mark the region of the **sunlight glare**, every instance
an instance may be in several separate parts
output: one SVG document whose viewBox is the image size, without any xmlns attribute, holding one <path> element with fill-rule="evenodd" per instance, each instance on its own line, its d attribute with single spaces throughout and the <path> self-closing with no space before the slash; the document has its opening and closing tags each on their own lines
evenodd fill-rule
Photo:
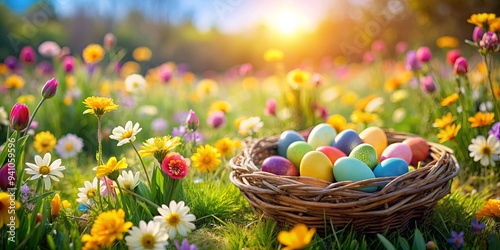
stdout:
<svg viewBox="0 0 500 250">
<path fill-rule="evenodd" d="M 283 11 L 278 13 L 272 18 L 271 23 L 273 28 L 280 33 L 284 35 L 292 35 L 304 27 L 302 27 L 303 25 L 305 20 L 302 15 L 301 16 L 299 12 L 290 10 L 285 10 Z"/>
</svg>

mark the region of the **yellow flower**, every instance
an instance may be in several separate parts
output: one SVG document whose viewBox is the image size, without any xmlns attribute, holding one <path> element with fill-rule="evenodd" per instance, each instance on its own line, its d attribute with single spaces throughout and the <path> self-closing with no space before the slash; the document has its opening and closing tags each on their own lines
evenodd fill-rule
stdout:
<svg viewBox="0 0 500 250">
<path fill-rule="evenodd" d="M 341 102 L 345 105 L 354 105 L 354 104 L 357 100 L 358 99 L 358 95 L 353 91 L 349 91 L 341 95 Z"/>
<path fill-rule="evenodd" d="M 226 158 L 232 156 L 234 153 L 234 147 L 235 149 L 234 142 L 229 138 L 225 137 L 218 140 L 214 143 L 214 145 L 218 152 L 220 153 L 221 157 Z"/>
<path fill-rule="evenodd" d="M 370 95 L 366 97 L 361 99 L 356 103 L 355 108 L 357 110 L 364 111 L 366 107 L 371 101 L 377 97 L 376 95 Z"/>
<path fill-rule="evenodd" d="M 242 81 L 243 89 L 247 90 L 251 90 L 256 89 L 259 87 L 259 80 L 257 78 L 253 77 L 245 77 Z"/>
<path fill-rule="evenodd" d="M 9 69 L 4 63 L 0 63 L 0 75 L 6 75 L 8 73 Z"/>
<path fill-rule="evenodd" d="M 59 194 L 55 194 L 51 202 L 51 215 L 55 217 L 57 217 L 59 214 L 61 207 L 61 202 Z"/>
<path fill-rule="evenodd" d="M 297 89 L 301 88 L 306 87 L 308 83 L 310 83 L 311 74 L 309 72 L 301 70 L 302 69 L 297 69 L 290 71 L 287 75 L 287 80 L 290 85 L 293 89 Z"/>
<path fill-rule="evenodd" d="M 139 47 L 135 49 L 134 50 L 132 55 L 135 60 L 140 62 L 143 61 L 148 61 L 150 60 L 152 55 L 152 51 L 149 48 L 145 47 Z"/>
<path fill-rule="evenodd" d="M 369 123 L 374 121 L 379 117 L 375 114 L 373 114 L 365 112 L 359 110 L 355 110 L 350 116 L 350 120 L 353 122 L 358 123 L 365 123 L 363 124 Z"/>
<path fill-rule="evenodd" d="M 39 153 L 45 154 L 46 153 L 53 150 L 57 142 L 55 136 L 49 131 L 44 131 L 37 133 L 34 137 L 34 141 L 33 145 L 34 145 L 36 151 Z"/>
<path fill-rule="evenodd" d="M 458 100 L 459 96 L 457 93 L 454 93 L 444 98 L 440 103 L 440 105 L 444 107 L 445 106 L 449 106 L 453 104 Z"/>
<path fill-rule="evenodd" d="M 113 210 L 101 213 L 95 220 L 90 231 L 90 235 L 85 233 L 81 238 L 82 242 L 87 242 L 86 247 L 88 248 L 87 244 L 94 246 L 94 244 L 101 248 L 110 247 L 114 244 L 116 240 L 123 240 L 123 233 L 127 233 L 132 226 L 133 226 L 132 222 L 125 222 L 125 212 L 121 209 L 117 210 Z"/>
<path fill-rule="evenodd" d="M 132 61 L 128 61 L 124 63 L 120 70 L 120 76 L 125 78 L 126 77 L 132 74 L 140 73 L 141 69 L 141 66 L 136 62 Z"/>
<path fill-rule="evenodd" d="M 333 114 L 328 117 L 326 123 L 327 123 L 333 127 L 335 129 L 337 133 L 342 131 L 346 129 L 356 129 L 356 125 L 351 123 L 347 123 L 345 117 L 339 114 Z"/>
<path fill-rule="evenodd" d="M 97 178 L 101 178 L 108 175 L 112 174 L 113 172 L 117 173 L 117 178 L 118 176 L 118 170 L 122 169 L 127 167 L 128 165 L 125 158 L 122 158 L 119 162 L 115 157 L 111 157 L 106 164 L 105 164 L 98 166 L 96 172 Z"/>
<path fill-rule="evenodd" d="M 84 100 L 83 104 L 85 104 L 88 109 L 83 112 L 83 114 L 85 114 L 90 113 L 95 115 L 99 118 L 106 113 L 117 109 L 118 105 L 114 104 L 113 99 L 104 97 L 99 97 L 91 96 L 93 97 L 88 97 Z"/>
<path fill-rule="evenodd" d="M 314 236 L 316 232 L 315 228 L 308 229 L 305 224 L 299 223 L 294 226 L 290 231 L 283 231 L 279 232 L 278 237 L 278 241 L 282 244 L 287 246 L 281 249 L 285 250 L 302 249 L 309 245 Z"/>
<path fill-rule="evenodd" d="M 456 48 L 459 46 L 459 42 L 457 38 L 450 36 L 440 36 L 436 41 L 436 43 L 439 48 Z"/>
<path fill-rule="evenodd" d="M 226 101 L 216 101 L 212 103 L 209 108 L 209 114 L 216 111 L 221 111 L 227 114 L 228 113 L 230 112 L 231 108 L 232 108 L 230 103 Z"/>
<path fill-rule="evenodd" d="M 402 86 L 404 82 L 398 77 L 392 77 L 387 80 L 384 85 L 384 89 L 388 92 L 392 92 L 398 89 Z"/>
<path fill-rule="evenodd" d="M 445 115 L 444 115 L 440 118 L 436 118 L 433 124 L 432 125 L 433 127 L 442 129 L 451 124 L 455 119 L 451 113 L 449 112 Z"/>
<path fill-rule="evenodd" d="M 479 209 L 476 213 L 476 219 L 480 220 L 484 217 L 489 217 L 495 219 L 500 219 L 500 200 L 496 199 L 489 199 L 484 206 Z"/>
<path fill-rule="evenodd" d="M 15 74 L 10 76 L 5 80 L 5 84 L 4 82 L 6 88 L 10 89 L 14 88 L 19 89 L 23 88 L 25 84 L 25 82 L 23 78 Z"/>
<path fill-rule="evenodd" d="M 22 95 L 18 97 L 17 100 L 18 103 L 25 103 L 23 104 L 34 102 L 35 100 L 35 96 L 33 95 Z"/>
<path fill-rule="evenodd" d="M 265 51 L 264 56 L 264 60 L 267 62 L 276 62 L 281 61 L 284 57 L 284 52 L 278 49 L 269 49 Z"/>
<path fill-rule="evenodd" d="M 452 124 L 447 126 L 443 129 L 441 129 L 437 135 L 437 138 L 440 138 L 439 143 L 443 143 L 449 140 L 453 140 L 457 135 L 461 127 L 461 124 L 455 125 L 457 124 Z"/>
<path fill-rule="evenodd" d="M 490 24 L 490 31 L 497 32 L 499 32 L 500 30 L 500 18 L 497 18 L 493 20 Z"/>
<path fill-rule="evenodd" d="M 211 172 L 217 167 L 220 165 L 221 161 L 220 159 L 221 155 L 217 150 L 217 149 L 209 145 L 204 145 L 206 146 L 199 146 L 196 151 L 191 157 L 192 162 L 194 167 L 199 168 L 197 169 L 201 172 Z"/>
<path fill-rule="evenodd" d="M 103 59 L 105 52 L 101 45 L 97 44 L 89 44 L 83 51 L 83 59 L 85 63 L 90 64 L 94 64 L 98 63 Z"/>
<path fill-rule="evenodd" d="M 142 147 L 141 145 L 141 150 L 139 150 L 139 154 L 143 157 L 150 156 L 154 156 L 160 163 L 168 152 L 172 151 L 176 147 L 181 144 L 180 142 L 180 138 L 178 137 L 171 138 L 171 136 L 167 136 L 150 138 L 144 142 Z"/>
<path fill-rule="evenodd" d="M 217 91 L 217 82 L 211 79 L 202 79 L 198 84 L 196 90 L 197 93 L 202 97 L 207 95 L 211 95 L 213 93 Z"/>
<path fill-rule="evenodd" d="M 480 13 L 476 14 L 473 14 L 467 21 L 467 22 L 483 28 L 488 28 L 489 25 L 496 19 L 496 15 L 493 13 Z"/>
<path fill-rule="evenodd" d="M 390 97 L 391 102 L 396 103 L 400 102 L 408 98 L 409 95 L 408 90 L 404 89 L 400 89 L 393 92 Z"/>
<path fill-rule="evenodd" d="M 13 215 L 15 217 L 14 222 L 15 220 L 15 228 L 18 228 L 19 224 L 19 220 L 17 216 L 17 213 L 13 214 L 12 209 L 18 210 L 21 206 L 21 205 L 18 201 L 14 201 L 14 205 L 15 206 L 11 207 L 11 196 L 9 193 L 5 192 L 0 192 L 0 228 L 4 228 L 3 227 L 5 223 L 6 226 L 12 221 L 11 218 Z"/>
<path fill-rule="evenodd" d="M 473 117 L 469 117 L 468 120 L 471 124 L 472 129 L 473 128 L 478 127 L 482 127 L 487 126 L 494 122 L 494 113 L 489 113 L 477 112 Z"/>
<path fill-rule="evenodd" d="M 63 200 L 62 202 L 62 206 L 65 210 L 66 209 L 71 207 L 71 203 L 67 200 Z"/>
</svg>

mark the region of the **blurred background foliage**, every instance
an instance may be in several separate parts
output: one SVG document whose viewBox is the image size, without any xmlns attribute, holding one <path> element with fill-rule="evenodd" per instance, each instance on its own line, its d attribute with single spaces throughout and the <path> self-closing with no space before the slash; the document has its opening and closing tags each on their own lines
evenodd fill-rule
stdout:
<svg viewBox="0 0 500 250">
<path fill-rule="evenodd" d="M 26 10 L 13 12 L 9 7 L 14 0 L 1 0 L 0 7 L 0 61 L 9 55 L 17 55 L 24 44 L 36 47 L 44 41 L 51 40 L 70 48 L 72 52 L 81 51 L 89 43 L 102 43 L 103 35 L 111 31 L 117 38 L 118 44 L 128 52 L 124 60 L 130 59 L 132 50 L 139 46 L 148 46 L 153 52 L 153 57 L 148 63 L 151 67 L 167 61 L 188 64 L 193 72 L 200 73 L 210 70 L 220 72 L 238 64 L 251 63 L 256 68 L 262 68 L 266 65 L 262 57 L 263 50 L 274 47 L 279 48 L 285 52 L 287 66 L 319 64 L 331 61 L 340 56 L 343 61 L 354 62 L 360 61 L 364 52 L 370 50 L 371 43 L 375 40 L 381 39 L 386 42 L 387 48 L 384 55 L 391 56 L 395 55 L 394 46 L 399 41 L 407 41 L 410 49 L 423 45 L 433 48 L 438 37 L 445 35 L 453 36 L 462 41 L 470 37 L 472 26 L 463 22 L 473 13 L 485 12 L 500 13 L 500 0 L 443 0 L 439 1 L 429 0 L 333 0 L 326 7 L 328 12 L 312 31 L 298 32 L 290 36 L 280 35 L 265 23 L 257 23 L 251 28 L 229 33 L 220 31 L 216 25 L 207 30 L 199 31 L 193 22 L 194 14 L 188 10 L 183 13 L 176 13 L 181 21 L 171 22 L 168 16 L 181 10 L 176 9 L 180 1 L 176 0 L 161 1 L 157 0 L 129 1 L 104 1 L 115 8 L 126 2 L 137 6 L 121 17 L 105 15 L 99 9 L 101 5 L 96 3 L 79 9 L 71 16 L 57 14 L 56 4 L 70 4 L 62 0 L 29 1 L 30 5 Z M 228 11 L 227 7 L 232 3 L 241 1 L 214 0 L 208 5 L 215 16 L 218 11 Z"/>
</svg>

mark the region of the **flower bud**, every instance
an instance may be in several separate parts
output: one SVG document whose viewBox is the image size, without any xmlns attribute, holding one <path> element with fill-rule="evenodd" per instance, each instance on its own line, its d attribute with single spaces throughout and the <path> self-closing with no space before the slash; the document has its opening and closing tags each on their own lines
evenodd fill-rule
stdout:
<svg viewBox="0 0 500 250">
<path fill-rule="evenodd" d="M 62 65 L 66 73 L 70 73 L 74 71 L 75 65 L 75 60 L 73 56 L 67 56 L 63 58 Z"/>
<path fill-rule="evenodd" d="M 13 107 L 10 114 L 10 125 L 12 129 L 19 131 L 21 131 L 26 128 L 29 122 L 30 116 L 28 107 L 24 104 L 16 103 Z"/>
<path fill-rule="evenodd" d="M 473 31 L 472 38 L 473 42 L 477 43 L 482 39 L 483 35 L 483 29 L 481 27 L 477 26 L 476 26 Z"/>
<path fill-rule="evenodd" d="M 446 57 L 447 61 L 450 65 L 454 65 L 456 59 L 458 59 L 461 55 L 461 54 L 460 50 L 456 49 L 451 49 L 453 50 L 448 51 Z"/>
<path fill-rule="evenodd" d="M 461 57 L 457 58 L 454 64 L 453 73 L 456 75 L 462 75 L 467 73 L 468 71 L 468 61 L 464 57 Z"/>
<path fill-rule="evenodd" d="M 8 188 L 12 188 L 15 187 L 15 183 L 17 178 L 16 171 L 13 169 L 11 169 L 11 173 L 9 173 L 9 166 L 8 168 L 9 163 L 7 163 L 3 165 L 3 166 L 0 170 L 0 189 L 4 190 L 4 191 L 8 189 Z M 10 176 L 12 176 L 10 181 L 9 178 Z"/>
<path fill-rule="evenodd" d="M 224 127 L 226 120 L 225 113 L 221 111 L 215 111 L 208 117 L 207 122 L 211 127 L 216 129 Z"/>
<path fill-rule="evenodd" d="M 493 32 L 489 31 L 488 32 L 484 34 L 480 42 L 479 43 L 480 50 L 484 53 L 490 53 L 497 52 L 500 48 L 500 42 L 497 34 Z"/>
<path fill-rule="evenodd" d="M 424 91 L 426 93 L 432 93 L 436 90 L 436 86 L 432 77 L 430 76 L 425 76 L 420 79 L 420 86 L 423 92 Z"/>
<path fill-rule="evenodd" d="M 41 93 L 43 98 L 45 99 L 49 99 L 53 97 L 56 93 L 58 85 L 57 79 L 53 78 L 49 80 L 48 80 L 43 87 Z"/>
<path fill-rule="evenodd" d="M 61 207 L 61 202 L 59 194 L 55 194 L 51 202 L 51 214 L 52 216 L 57 217 L 59 214 Z"/>
<path fill-rule="evenodd" d="M 417 60 L 417 55 L 415 51 L 411 50 L 407 52 L 406 59 L 406 69 L 412 71 L 416 71 L 420 70 L 421 66 L 421 65 L 418 59 Z"/>
<path fill-rule="evenodd" d="M 270 116 L 276 116 L 276 107 L 277 105 L 276 100 L 271 98 L 266 101 L 266 107 L 264 111 L 265 115 Z"/>
<path fill-rule="evenodd" d="M 417 51 L 417 59 L 421 62 L 427 62 L 431 60 L 432 54 L 429 48 L 427 47 L 420 47 Z"/>
<path fill-rule="evenodd" d="M 116 45 L 116 40 L 117 40 L 114 34 L 110 33 L 106 33 L 104 37 L 104 47 L 106 50 L 110 50 L 112 48 Z"/>
<path fill-rule="evenodd" d="M 12 56 L 7 56 L 4 61 L 4 63 L 11 71 L 16 70 L 18 66 L 18 62 L 16 57 Z"/>
<path fill-rule="evenodd" d="M 30 46 L 26 46 L 21 49 L 19 59 L 22 62 L 28 64 L 33 64 L 36 60 L 37 57 L 36 54 L 35 50 Z"/>
<path fill-rule="evenodd" d="M 200 122 L 199 119 L 194 111 L 191 109 L 188 114 L 187 118 L 186 119 L 186 125 L 189 131 L 193 132 L 197 130 L 198 127 Z"/>
</svg>

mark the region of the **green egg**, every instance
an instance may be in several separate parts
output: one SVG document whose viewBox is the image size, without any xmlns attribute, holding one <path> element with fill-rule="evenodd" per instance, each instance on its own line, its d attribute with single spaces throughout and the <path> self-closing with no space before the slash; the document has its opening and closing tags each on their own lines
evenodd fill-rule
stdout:
<svg viewBox="0 0 500 250">
<path fill-rule="evenodd" d="M 314 149 L 311 145 L 304 141 L 296 141 L 292 143 L 291 143 L 287 149 L 286 156 L 287 159 L 289 160 L 298 168 L 303 157 L 306 153 L 314 150 Z"/>
<path fill-rule="evenodd" d="M 376 149 L 371 145 L 366 143 L 364 143 L 357 146 L 353 149 L 349 155 L 349 157 L 355 158 L 363 162 L 364 163 L 373 170 L 377 165 L 377 160 L 378 162 Z"/>
</svg>

